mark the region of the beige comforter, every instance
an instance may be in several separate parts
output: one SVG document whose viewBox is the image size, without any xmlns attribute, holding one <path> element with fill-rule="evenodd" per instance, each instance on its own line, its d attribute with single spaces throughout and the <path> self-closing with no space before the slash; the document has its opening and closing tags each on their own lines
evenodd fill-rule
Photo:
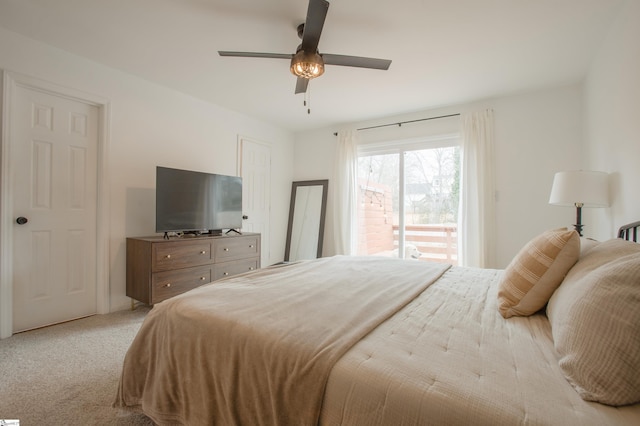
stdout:
<svg viewBox="0 0 640 426">
<path fill-rule="evenodd" d="M 156 305 L 149 314 L 126 355 L 115 407 L 138 407 L 158 424 L 211 425 L 314 425 L 318 422 L 327 378 L 333 366 L 342 355 L 364 336 L 412 300 L 446 271 L 447 265 L 383 258 L 337 257 L 267 269 L 204 286 Z"/>
<path fill-rule="evenodd" d="M 498 313 L 497 290 L 501 271 L 484 269 L 452 267 L 434 284 L 351 348 L 334 366 L 328 380 L 321 415 L 321 425 L 378 426 L 416 425 L 481 426 L 518 425 L 591 426 L 640 425 L 640 404 L 621 407 L 612 407 L 597 403 L 584 401 L 563 376 L 554 347 L 549 322 L 544 314 L 505 319 Z"/>
</svg>

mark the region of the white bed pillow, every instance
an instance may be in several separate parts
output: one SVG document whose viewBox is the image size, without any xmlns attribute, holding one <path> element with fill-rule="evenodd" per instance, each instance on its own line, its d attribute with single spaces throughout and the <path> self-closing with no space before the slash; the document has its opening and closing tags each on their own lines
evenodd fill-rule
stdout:
<svg viewBox="0 0 640 426">
<path fill-rule="evenodd" d="M 590 250 L 597 246 L 600 242 L 596 240 L 590 238 L 584 237 L 580 237 L 580 258 L 584 257 Z"/>
<path fill-rule="evenodd" d="M 514 258 L 502 275 L 498 290 L 498 305 L 501 315 L 505 318 L 531 315 L 543 308 L 553 293 L 560 284 L 569 270 L 576 262 L 580 254 L 580 241 L 579 234 L 575 231 L 562 228 L 544 232 L 528 242 Z"/>
<path fill-rule="evenodd" d="M 567 379 L 583 399 L 615 406 L 625 405 L 640 402 L 640 244 L 614 239 L 602 243 L 592 249 L 576 263 L 548 303 L 547 312 L 551 325 L 554 344 L 559 355 L 559 364 Z"/>
</svg>

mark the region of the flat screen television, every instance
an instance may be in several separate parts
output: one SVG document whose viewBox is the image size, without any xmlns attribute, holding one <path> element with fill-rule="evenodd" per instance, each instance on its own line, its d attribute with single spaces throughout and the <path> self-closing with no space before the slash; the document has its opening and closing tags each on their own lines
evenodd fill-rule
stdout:
<svg viewBox="0 0 640 426">
<path fill-rule="evenodd" d="M 156 232 L 160 233 L 175 232 L 219 234 L 223 229 L 232 229 L 236 230 L 242 227 L 242 179 L 239 177 L 162 167 L 158 166 L 156 170 Z"/>
</svg>

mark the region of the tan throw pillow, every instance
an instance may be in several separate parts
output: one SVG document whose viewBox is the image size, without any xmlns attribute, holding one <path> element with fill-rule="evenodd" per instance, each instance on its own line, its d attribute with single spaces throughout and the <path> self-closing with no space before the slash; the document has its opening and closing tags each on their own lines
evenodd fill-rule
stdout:
<svg viewBox="0 0 640 426">
<path fill-rule="evenodd" d="M 615 406 L 631 404 L 640 402 L 640 315 L 640 244 L 619 240 L 610 240 L 602 243 L 591 250 L 574 267 L 549 302 L 547 310 L 551 325 L 554 344 L 559 355 L 559 364 L 567 379 L 583 399 Z"/>
<path fill-rule="evenodd" d="M 512 316 L 528 316 L 543 308 L 553 293 L 560 284 L 569 270 L 577 262 L 580 252 L 580 240 L 579 235 L 576 231 L 563 228 L 544 232 L 525 245 L 505 270 L 499 283 L 498 296 L 499 311 L 504 318 L 508 318 Z"/>
</svg>

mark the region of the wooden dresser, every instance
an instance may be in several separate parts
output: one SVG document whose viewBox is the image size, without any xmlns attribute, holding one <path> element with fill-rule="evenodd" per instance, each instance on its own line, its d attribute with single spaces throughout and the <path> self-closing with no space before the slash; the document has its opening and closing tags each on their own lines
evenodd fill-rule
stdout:
<svg viewBox="0 0 640 426">
<path fill-rule="evenodd" d="M 126 238 L 126 295 L 143 303 L 151 305 L 215 280 L 250 271 L 260 268 L 260 234 L 252 233 L 238 235 L 204 236 L 164 239 L 160 236 L 154 237 Z"/>
</svg>

